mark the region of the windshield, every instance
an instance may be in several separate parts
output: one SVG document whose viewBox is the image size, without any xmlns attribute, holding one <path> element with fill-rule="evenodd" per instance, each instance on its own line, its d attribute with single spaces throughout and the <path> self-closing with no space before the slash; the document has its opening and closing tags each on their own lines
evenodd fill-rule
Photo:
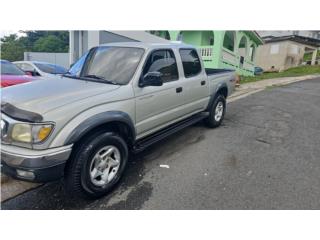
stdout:
<svg viewBox="0 0 320 240">
<path fill-rule="evenodd" d="M 46 73 L 55 74 L 63 74 L 67 72 L 67 68 L 66 70 L 64 67 L 53 64 L 39 63 L 34 63 L 40 70 Z"/>
<path fill-rule="evenodd" d="M 25 72 L 24 72 L 16 66 L 10 62 L 6 61 L 1 61 L 1 75 L 25 75 Z"/>
<path fill-rule="evenodd" d="M 122 85 L 129 83 L 134 74 L 144 52 L 144 50 L 139 48 L 119 47 L 99 47 L 90 52 L 87 60 L 85 62 L 84 68 L 82 72 L 80 77 L 86 77 L 98 79 L 102 81 L 111 82 Z"/>
</svg>

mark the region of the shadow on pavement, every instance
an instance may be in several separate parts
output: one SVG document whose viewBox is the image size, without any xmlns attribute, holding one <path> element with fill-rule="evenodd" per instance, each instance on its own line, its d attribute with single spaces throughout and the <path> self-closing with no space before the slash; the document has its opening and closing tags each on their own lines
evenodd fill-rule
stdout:
<svg viewBox="0 0 320 240">
<path fill-rule="evenodd" d="M 102 202 L 105 203 L 109 201 L 114 195 L 119 194 L 124 191 L 128 188 L 138 183 L 141 179 L 143 175 L 144 168 L 143 164 L 143 160 L 139 159 L 141 155 L 136 155 L 130 158 L 126 172 L 118 185 L 113 192 L 106 196 L 96 200 L 88 200 L 77 198 L 73 198 L 67 194 L 64 188 L 63 181 L 58 181 L 50 183 L 45 184 L 35 189 L 33 189 L 6 201 L 2 202 L 1 207 L 3 210 L 16 209 L 37 209 L 41 210 L 48 209 L 46 210 L 54 209 L 58 210 L 65 209 L 89 209 L 94 208 Z"/>
<path fill-rule="evenodd" d="M 185 129 L 150 147 L 139 154 L 131 155 L 126 170 L 123 177 L 118 185 L 109 195 L 96 200 L 87 200 L 70 197 L 65 191 L 62 180 L 56 182 L 48 183 L 26 192 L 6 201 L 2 202 L 1 207 L 3 210 L 18 209 L 37 209 L 41 210 L 82 209 L 139 209 L 152 193 L 152 184 L 143 180 L 145 172 L 145 164 L 158 160 L 165 152 L 166 156 L 178 151 L 187 145 L 194 144 L 204 139 L 202 133 L 204 128 L 202 121 L 189 128 Z M 191 134 L 192 138 L 185 137 Z"/>
</svg>

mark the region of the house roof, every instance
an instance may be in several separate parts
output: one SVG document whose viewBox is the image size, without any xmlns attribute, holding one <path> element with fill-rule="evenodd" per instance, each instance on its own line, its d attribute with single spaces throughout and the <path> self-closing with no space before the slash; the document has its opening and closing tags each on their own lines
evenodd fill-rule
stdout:
<svg viewBox="0 0 320 240">
<path fill-rule="evenodd" d="M 320 47 L 320 40 L 318 39 L 312 38 L 296 35 L 289 35 L 285 36 L 276 37 L 272 36 L 267 36 L 263 37 L 265 43 L 279 42 L 284 41 L 292 41 L 303 44 L 315 47 Z"/>
<path fill-rule="evenodd" d="M 171 42 L 165 39 L 151 34 L 144 31 L 107 31 L 109 32 L 126 37 L 130 39 L 142 42 L 151 43 L 169 43 Z"/>
<path fill-rule="evenodd" d="M 264 41 L 260 36 L 257 31 L 244 31 L 257 45 L 261 45 L 265 42 Z"/>
</svg>

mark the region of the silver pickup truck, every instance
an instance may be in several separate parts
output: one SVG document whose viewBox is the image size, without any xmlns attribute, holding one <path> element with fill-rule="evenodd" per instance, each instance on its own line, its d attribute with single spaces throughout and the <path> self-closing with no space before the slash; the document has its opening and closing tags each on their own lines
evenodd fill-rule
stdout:
<svg viewBox="0 0 320 240">
<path fill-rule="evenodd" d="M 134 43 L 115 43 L 94 47 L 77 61 L 65 76 L 13 86 L 2 90 L 1 116 L 1 155 L 2 171 L 6 174 L 21 180 L 40 182 L 52 181 L 64 177 L 67 192 L 86 197 L 99 197 L 110 191 L 120 179 L 126 166 L 129 153 L 139 152 L 154 143 L 202 119 L 211 128 L 219 126 L 223 120 L 226 108 L 226 98 L 233 92 L 235 85 L 235 74 L 233 70 L 217 69 L 205 69 L 197 51 L 194 47 L 180 43 L 160 44 Z"/>
</svg>

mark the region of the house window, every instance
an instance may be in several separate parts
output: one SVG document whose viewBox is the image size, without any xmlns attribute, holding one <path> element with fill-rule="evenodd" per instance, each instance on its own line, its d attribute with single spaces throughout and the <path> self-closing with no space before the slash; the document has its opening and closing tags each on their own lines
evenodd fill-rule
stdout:
<svg viewBox="0 0 320 240">
<path fill-rule="evenodd" d="M 233 52 L 234 50 L 235 34 L 235 32 L 233 31 L 226 31 L 225 34 L 223 43 L 223 47 Z"/>
<path fill-rule="evenodd" d="M 209 42 L 210 46 L 213 46 L 214 44 L 214 39 L 215 38 L 211 37 Z"/>
<path fill-rule="evenodd" d="M 250 59 L 253 63 L 255 56 L 255 45 L 252 44 L 250 47 L 249 52 Z"/>
<path fill-rule="evenodd" d="M 248 41 L 246 37 L 244 35 L 241 39 L 241 41 L 240 41 L 238 49 L 239 53 L 240 56 L 247 57 L 248 53 L 247 44 Z"/>
<path fill-rule="evenodd" d="M 270 54 L 278 54 L 279 53 L 280 45 L 278 44 L 272 44 L 270 48 Z"/>
</svg>

